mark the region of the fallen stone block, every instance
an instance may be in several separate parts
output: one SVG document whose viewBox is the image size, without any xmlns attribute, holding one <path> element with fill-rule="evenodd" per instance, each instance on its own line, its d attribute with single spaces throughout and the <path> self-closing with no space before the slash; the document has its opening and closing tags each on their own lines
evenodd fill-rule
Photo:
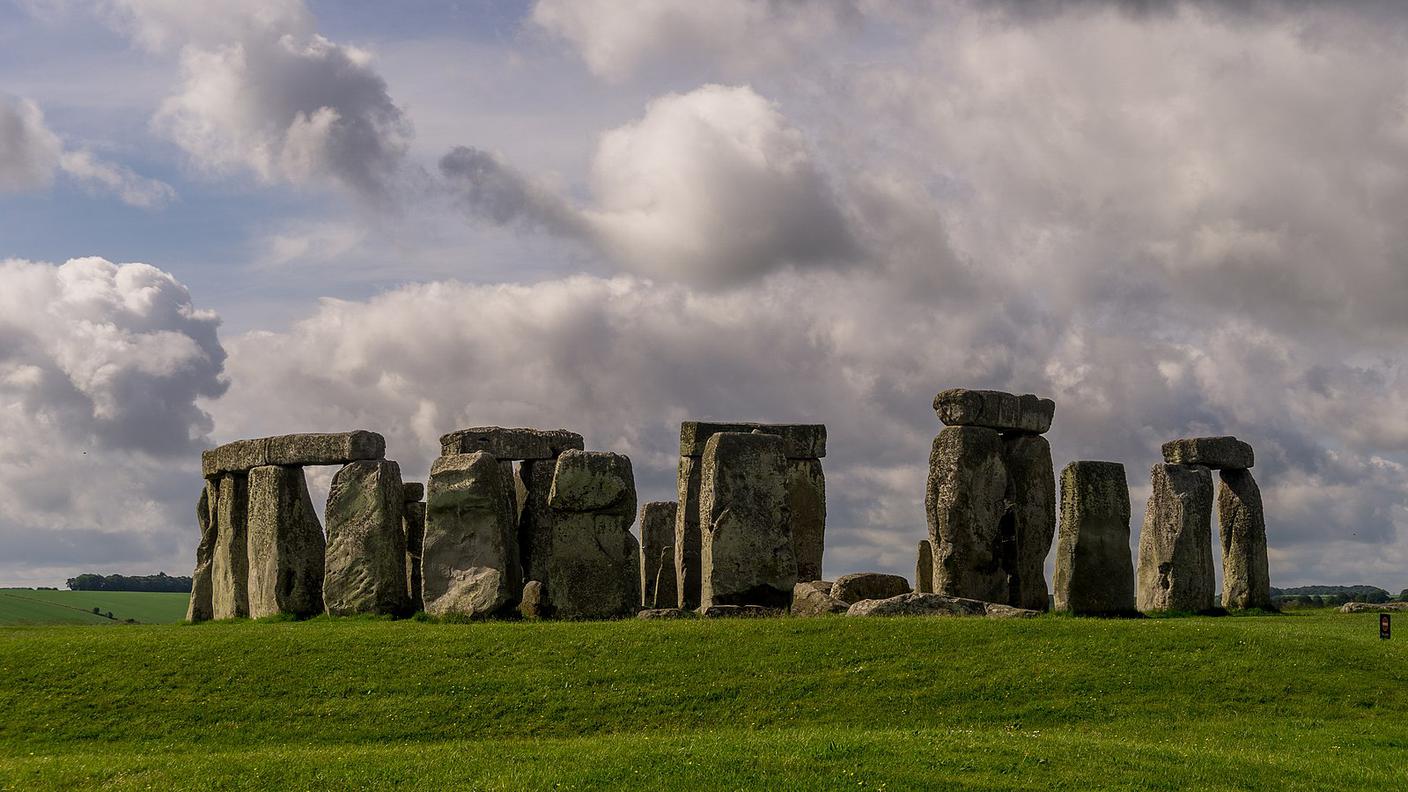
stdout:
<svg viewBox="0 0 1408 792">
<path fill-rule="evenodd" d="M 819 424 L 768 424 L 752 422 L 736 422 L 732 423 L 693 421 L 686 421 L 681 423 L 681 457 L 702 457 L 709 438 L 718 433 L 748 433 L 759 432 L 781 437 L 783 441 L 783 454 L 790 459 L 818 459 L 826 457 L 826 426 Z"/>
<path fill-rule="evenodd" d="M 1166 464 L 1196 465 L 1214 469 L 1227 470 L 1246 469 L 1254 466 L 1254 451 L 1251 445 L 1231 436 L 1176 439 L 1163 444 L 1162 451 Z"/>
<path fill-rule="evenodd" d="M 545 588 L 541 581 L 530 580 L 524 585 L 519 605 L 519 612 L 524 619 L 544 619 L 551 617 L 551 607 L 546 595 Z"/>
<path fill-rule="evenodd" d="M 906 616 L 919 615 L 976 616 L 992 618 L 1030 618 L 1040 615 L 1037 611 L 1016 608 L 1002 604 L 935 594 L 909 593 L 890 598 L 865 600 L 852 604 L 847 612 L 848 616 Z"/>
<path fill-rule="evenodd" d="M 846 612 L 850 603 L 833 598 L 830 594 L 830 587 L 821 587 L 818 580 L 811 582 L 801 582 L 795 585 L 789 613 L 794 616 L 807 617 Z"/>
<path fill-rule="evenodd" d="M 1158 464 L 1151 469 L 1152 488 L 1140 537 L 1136 581 L 1136 605 L 1140 611 L 1205 611 L 1213 608 L 1214 574 L 1211 544 L 1212 479 L 1208 469 L 1174 464 Z"/>
<path fill-rule="evenodd" d="M 440 456 L 432 465 L 427 487 L 426 522 L 422 554 L 422 587 L 425 612 L 438 616 L 453 614 L 478 618 L 496 615 L 513 605 L 524 589 L 517 581 L 520 574 L 512 570 L 520 564 L 512 536 L 516 529 L 505 493 L 509 486 L 498 460 L 484 451 Z"/>
<path fill-rule="evenodd" d="M 977 426 L 1004 432 L 1043 434 L 1049 430 L 1054 416 L 1054 401 L 1038 397 L 1032 394 L 1016 395 L 999 391 L 959 389 L 942 390 L 935 397 L 933 406 L 941 421 L 948 426 Z"/>
<path fill-rule="evenodd" d="M 247 529 L 248 553 L 248 613 L 253 619 L 282 614 L 306 617 L 322 613 L 325 554 L 325 538 L 308 490 L 302 467 L 261 466 L 249 470 Z"/>
<path fill-rule="evenodd" d="M 1054 578 L 1054 610 L 1090 615 L 1131 613 L 1135 608 L 1134 572 L 1129 545 L 1131 510 L 1124 466 L 1115 462 L 1078 461 L 1067 464 L 1061 474 L 1061 515 Z"/>
<path fill-rule="evenodd" d="M 584 446 L 582 435 L 565 430 L 542 430 L 526 428 L 475 427 L 449 433 L 441 437 L 442 455 L 462 454 L 483 451 L 502 461 L 537 460 L 550 460 L 567 450 L 582 450 Z"/>
<path fill-rule="evenodd" d="M 908 581 L 902 576 L 878 573 L 853 573 L 842 576 L 836 580 L 829 594 L 832 599 L 852 603 L 868 599 L 884 599 L 912 592 Z"/>
<path fill-rule="evenodd" d="M 797 577 L 797 567 L 790 533 L 786 503 L 786 462 L 780 437 L 766 434 L 717 433 L 709 438 L 702 458 L 700 500 L 701 536 L 701 609 L 717 605 L 756 605 L 782 609 L 788 608 Z"/>
<path fill-rule="evenodd" d="M 394 461 L 354 461 L 340 469 L 333 479 L 325 512 L 327 535 L 323 596 L 326 612 L 335 616 L 359 614 L 402 615 L 410 610 L 405 571 L 406 548 L 403 527 L 403 490 L 399 467 Z"/>
<path fill-rule="evenodd" d="M 694 611 L 675 608 L 657 608 L 655 609 L 646 609 L 641 611 L 636 614 L 636 618 L 641 619 L 687 619 L 694 618 L 698 615 Z"/>
<path fill-rule="evenodd" d="M 1367 612 L 1393 612 L 1408 611 L 1408 602 L 1369 603 L 1361 602 L 1349 602 L 1339 608 L 1338 612 L 1347 614 Z"/>
</svg>

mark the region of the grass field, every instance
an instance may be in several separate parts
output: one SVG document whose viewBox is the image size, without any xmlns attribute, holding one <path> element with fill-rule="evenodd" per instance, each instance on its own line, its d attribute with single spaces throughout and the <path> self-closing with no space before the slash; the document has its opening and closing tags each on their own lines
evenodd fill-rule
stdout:
<svg viewBox="0 0 1408 792">
<path fill-rule="evenodd" d="M 185 617 L 189 595 L 180 593 L 138 592 L 66 591 L 0 588 L 0 625 L 39 624 L 101 624 L 110 625 L 132 619 L 140 623 L 161 624 L 182 621 Z M 93 607 L 98 607 L 102 614 L 112 613 L 113 619 L 91 613 Z"/>
<path fill-rule="evenodd" d="M 1401 640 L 1379 641 L 1376 615 L 1316 611 L 1277 616 L 1108 621 L 1052 617 L 1018 621 L 830 618 L 667 622 L 442 624 L 361 620 L 149 626 L 0 628 L 0 788 L 470 788 L 499 789 L 629 787 L 656 789 L 1408 789 L 1408 651 Z"/>
</svg>

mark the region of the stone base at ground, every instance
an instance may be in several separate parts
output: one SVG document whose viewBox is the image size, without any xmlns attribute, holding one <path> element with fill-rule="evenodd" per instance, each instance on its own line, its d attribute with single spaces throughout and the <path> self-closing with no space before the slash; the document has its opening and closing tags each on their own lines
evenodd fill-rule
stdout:
<svg viewBox="0 0 1408 792">
<path fill-rule="evenodd" d="M 1011 607 L 1004 604 L 933 594 L 911 593 L 885 599 L 860 601 L 851 605 L 847 612 L 848 616 L 892 616 L 925 615 L 975 616 L 991 618 L 1028 618 L 1040 615 L 1037 611 Z"/>
<path fill-rule="evenodd" d="M 334 476 L 325 512 L 327 540 L 323 598 L 327 612 L 332 615 L 377 614 L 399 615 L 408 612 L 411 603 L 406 583 L 403 519 L 404 492 L 398 464 L 390 461 L 356 461 L 345 466 Z"/>
</svg>

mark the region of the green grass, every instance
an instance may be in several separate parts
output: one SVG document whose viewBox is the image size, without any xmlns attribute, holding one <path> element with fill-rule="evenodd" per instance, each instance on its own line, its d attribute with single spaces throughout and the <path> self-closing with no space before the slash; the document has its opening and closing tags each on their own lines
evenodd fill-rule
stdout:
<svg viewBox="0 0 1408 792">
<path fill-rule="evenodd" d="M 141 623 L 173 623 L 184 619 L 190 595 L 180 593 L 140 592 L 63 591 L 0 588 L 0 625 L 37 624 L 112 624 L 131 619 Z M 104 614 L 112 613 L 113 619 L 91 613 L 94 606 Z"/>
<path fill-rule="evenodd" d="M 1379 641 L 1376 614 L 1343 615 L 1321 611 L 1280 616 L 1107 621 L 1051 617 L 1014 621 L 938 618 L 447 624 L 354 620 L 153 626 L 0 628 L 0 788 L 457 788 L 500 789 L 630 787 L 653 789 L 940 788 L 973 789 L 1403 789 L 1408 780 L 1408 652 L 1400 641 Z"/>
</svg>

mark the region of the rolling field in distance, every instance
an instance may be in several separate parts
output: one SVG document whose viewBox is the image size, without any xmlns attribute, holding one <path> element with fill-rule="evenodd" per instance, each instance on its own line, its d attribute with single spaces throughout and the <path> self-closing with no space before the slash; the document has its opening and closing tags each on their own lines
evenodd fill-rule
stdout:
<svg viewBox="0 0 1408 792">
<path fill-rule="evenodd" d="M 1377 636 L 1377 615 L 1312 611 L 1276 616 L 1104 621 L 1058 617 L 1006 621 L 948 618 L 866 618 L 450 624 L 353 619 L 156 626 L 0 628 L 0 788 L 475 788 L 513 790 L 551 787 L 953 789 L 1402 789 L 1408 785 L 1408 648 Z"/>
<path fill-rule="evenodd" d="M 80 591 L 0 588 L 0 625 L 78 624 L 111 625 L 130 619 L 146 624 L 170 624 L 184 619 L 190 595 L 184 593 Z M 113 619 L 91 613 L 94 606 L 103 614 L 112 613 Z"/>
</svg>

